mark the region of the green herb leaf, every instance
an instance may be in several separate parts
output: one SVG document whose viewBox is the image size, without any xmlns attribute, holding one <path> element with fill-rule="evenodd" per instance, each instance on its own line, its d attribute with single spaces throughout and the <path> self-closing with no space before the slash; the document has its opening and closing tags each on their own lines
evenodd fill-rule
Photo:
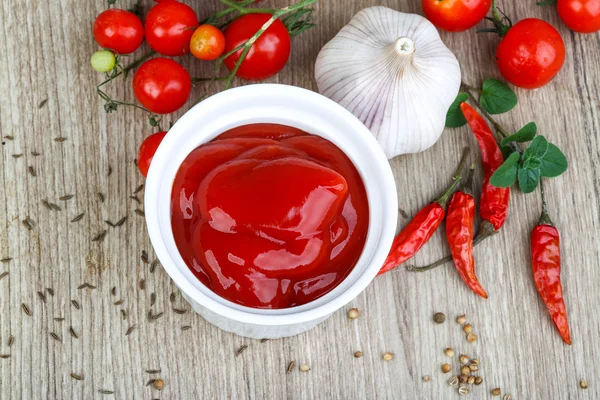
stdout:
<svg viewBox="0 0 600 400">
<path fill-rule="evenodd" d="M 559 148 L 552 143 L 548 143 L 548 147 L 546 152 L 543 158 L 541 158 L 540 171 L 543 177 L 551 178 L 556 177 L 560 175 L 566 171 L 568 167 L 568 162 L 565 156 Z"/>
<path fill-rule="evenodd" d="M 512 186 L 516 182 L 517 178 L 518 163 L 520 159 L 520 155 L 514 151 L 506 160 L 494 173 L 490 179 L 490 183 L 495 187 L 504 188 Z"/>
<path fill-rule="evenodd" d="M 516 106 L 518 102 L 515 92 L 506 84 L 496 79 L 487 79 L 483 84 L 480 100 L 481 105 L 491 114 L 499 114 L 507 112 Z"/>
<path fill-rule="evenodd" d="M 455 100 L 450 107 L 447 114 L 445 126 L 451 128 L 458 128 L 464 126 L 467 122 L 460 108 L 460 104 L 468 100 L 468 96 L 465 92 L 460 92 Z"/>
<path fill-rule="evenodd" d="M 542 1 L 535 3 L 539 6 L 545 6 L 552 5 L 557 3 L 557 0 L 544 0 L 546 1 Z"/>
<path fill-rule="evenodd" d="M 511 142 L 517 142 L 521 143 L 528 142 L 534 139 L 537 133 L 537 126 L 535 122 L 530 122 L 514 134 L 509 136 L 505 138 L 501 141 L 501 145 L 503 146 Z"/>
<path fill-rule="evenodd" d="M 548 142 L 544 136 L 536 136 L 530 145 L 525 151 L 523 157 L 524 163 L 528 159 L 534 157 L 541 159 L 543 158 L 545 154 L 548 149 Z"/>
<path fill-rule="evenodd" d="M 503 155 L 504 160 L 507 160 L 510 156 L 512 154 L 515 152 L 515 149 L 512 147 L 508 145 L 504 145 L 506 146 L 501 146 L 501 151 Z"/>
<path fill-rule="evenodd" d="M 534 191 L 537 187 L 539 183 L 540 179 L 540 170 L 537 168 L 525 168 L 521 167 L 518 171 L 518 177 L 519 185 L 523 193 L 530 193 Z"/>
</svg>

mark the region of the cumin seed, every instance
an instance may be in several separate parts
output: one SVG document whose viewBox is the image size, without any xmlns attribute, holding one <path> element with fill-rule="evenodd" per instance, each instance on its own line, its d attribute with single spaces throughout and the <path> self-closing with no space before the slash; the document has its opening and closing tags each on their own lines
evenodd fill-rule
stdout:
<svg viewBox="0 0 600 400">
<path fill-rule="evenodd" d="M 11 357 L 11 355 L 9 354 L 0 354 L 0 359 L 7 359 Z"/>
<path fill-rule="evenodd" d="M 62 211 L 62 208 L 58 205 L 54 203 L 50 203 L 51 208 L 56 211 Z"/>
<path fill-rule="evenodd" d="M 22 154 L 13 154 L 12 157 L 16 159 L 22 157 Z"/>
<path fill-rule="evenodd" d="M 36 151 L 32 151 L 31 154 L 35 157 L 39 156 L 42 154 Z"/>
<path fill-rule="evenodd" d="M 270 340 L 266 338 L 262 338 L 264 339 L 260 339 L 260 343 L 264 343 Z"/>
<path fill-rule="evenodd" d="M 11 261 L 13 259 L 10 257 L 6 257 L 2 259 L 0 259 L 1 264 L 2 263 L 7 263 Z"/>
<path fill-rule="evenodd" d="M 22 303 L 21 306 L 24 313 L 28 316 L 32 316 L 32 313 L 29 307 L 24 303 Z"/>
<path fill-rule="evenodd" d="M 54 340 L 62 343 L 62 341 L 60 337 L 55 333 L 54 332 L 50 332 L 50 335 Z"/>
<path fill-rule="evenodd" d="M 123 225 L 128 218 L 127 214 L 126 216 L 125 216 L 118 221 L 115 225 L 115 227 L 119 227 Z"/>
<path fill-rule="evenodd" d="M 122 316 L 122 320 L 125 320 L 127 317 L 127 311 L 123 309 L 120 310 Z"/>
<path fill-rule="evenodd" d="M 67 138 L 63 137 L 58 137 L 54 138 L 54 141 L 57 142 L 63 142 L 67 140 Z"/>
<path fill-rule="evenodd" d="M 82 213 L 78 215 L 73 219 L 70 221 L 73 223 L 80 221 L 84 217 L 85 213 Z"/>
<path fill-rule="evenodd" d="M 153 293 L 151 293 L 150 300 L 150 304 L 151 308 L 155 303 L 156 299 L 156 295 L 153 291 Z"/>
<path fill-rule="evenodd" d="M 155 379 L 150 379 L 146 384 L 145 386 L 148 386 L 152 384 L 157 380 Z"/>
<path fill-rule="evenodd" d="M 152 370 L 146 370 L 145 372 L 149 374 L 153 374 L 160 373 L 161 371 L 161 369 L 152 369 L 154 370 L 150 369 Z"/>
<path fill-rule="evenodd" d="M 114 394 L 115 392 L 110 390 L 100 389 L 98 392 L 102 394 L 108 394 L 106 395 Z"/>
<path fill-rule="evenodd" d="M 182 326 L 181 329 L 182 331 L 186 331 L 192 328 L 191 326 L 187 325 L 186 326 Z"/>
<path fill-rule="evenodd" d="M 88 287 L 89 284 L 86 282 L 84 282 L 84 283 L 78 286 L 77 289 L 80 290 Z"/>
<path fill-rule="evenodd" d="M 14 137 L 11 135 L 6 135 L 3 137 L 7 140 L 12 140 L 10 141 L 14 140 Z"/>
<path fill-rule="evenodd" d="M 135 325 L 130 326 L 127 330 L 125 334 L 125 336 L 127 336 L 133 332 L 137 325 L 138 324 L 133 324 Z"/>
<path fill-rule="evenodd" d="M 71 325 L 69 328 L 69 332 L 72 337 L 76 339 L 78 339 L 78 336 L 74 330 L 74 329 Z"/>
<path fill-rule="evenodd" d="M 22 221 L 23 225 L 29 230 L 33 230 L 34 226 L 35 228 L 35 223 L 28 217 Z"/>
<path fill-rule="evenodd" d="M 47 293 L 51 295 L 52 296 L 54 296 L 54 290 L 51 288 L 46 288 Z"/>
<path fill-rule="evenodd" d="M 109 164 L 108 169 L 107 176 L 110 176 L 112 173 L 112 168 Z"/>
<path fill-rule="evenodd" d="M 134 211 L 138 216 L 145 217 L 145 213 L 144 211 L 139 209 L 135 209 Z"/>
<path fill-rule="evenodd" d="M 141 204 L 141 203 L 137 196 L 133 195 L 128 198 L 135 200 L 133 201 L 135 201 L 139 204 Z"/>
<path fill-rule="evenodd" d="M 92 242 L 99 242 L 103 241 L 107 233 L 107 230 L 104 230 L 92 239 Z"/>
<path fill-rule="evenodd" d="M 137 194 L 138 193 L 144 188 L 144 184 L 140 184 L 135 190 L 133 193 L 133 194 Z"/>
<path fill-rule="evenodd" d="M 52 206 L 50 204 L 47 200 L 43 199 L 41 201 L 42 203 L 47 209 L 52 210 L 53 210 Z"/>
<path fill-rule="evenodd" d="M 62 322 L 66 319 L 61 317 L 56 317 L 55 319 L 54 317 L 54 321 L 58 322 Z"/>
<path fill-rule="evenodd" d="M 173 311 L 178 314 L 184 314 L 188 311 L 185 309 L 175 309 L 174 307 Z"/>
<path fill-rule="evenodd" d="M 67 195 L 65 195 L 59 198 L 59 200 L 63 201 L 67 201 L 73 198 L 75 196 L 71 194 Z"/>
<path fill-rule="evenodd" d="M 235 356 L 237 357 L 241 355 L 248 347 L 248 345 L 242 345 L 236 352 Z"/>
<path fill-rule="evenodd" d="M 410 217 L 409 216 L 406 211 L 400 208 L 398 210 L 401 216 L 406 219 Z"/>
<path fill-rule="evenodd" d="M 171 303 L 173 303 L 175 300 L 175 293 L 173 292 L 171 293 L 169 298 Z"/>
<path fill-rule="evenodd" d="M 78 310 L 80 310 L 80 306 L 78 302 L 75 300 L 71 300 L 72 305 Z"/>
<path fill-rule="evenodd" d="M 148 264 L 149 263 L 148 254 L 145 250 L 142 250 L 141 255 L 141 260 L 146 264 Z"/>
<path fill-rule="evenodd" d="M 103 204 L 105 200 L 105 195 L 103 193 L 99 192 L 98 191 L 97 195 L 99 199 Z"/>
<path fill-rule="evenodd" d="M 140 290 L 145 290 L 146 286 L 145 283 L 145 279 L 141 279 L 139 282 L 139 286 Z"/>
<path fill-rule="evenodd" d="M 116 296 L 116 286 L 113 286 L 110 293 L 111 293 L 112 296 Z"/>
<path fill-rule="evenodd" d="M 14 336 L 12 335 L 10 335 L 8 341 L 8 347 L 11 347 L 13 345 L 14 341 Z"/>
<path fill-rule="evenodd" d="M 42 302 L 46 303 L 46 296 L 40 291 L 38 291 L 37 294 L 39 298 L 40 298 Z"/>
<path fill-rule="evenodd" d="M 113 303 L 115 306 L 121 305 L 123 302 L 123 300 L 121 299 Z"/>
<path fill-rule="evenodd" d="M 114 225 L 110 220 L 105 220 L 104 222 L 108 224 L 110 226 L 114 228 L 115 227 L 115 223 Z"/>
<path fill-rule="evenodd" d="M 10 272 L 5 272 L 1 274 L 0 275 L 0 280 L 1 280 L 10 274 L 8 273 Z"/>
<path fill-rule="evenodd" d="M 155 315 L 152 315 L 151 318 L 153 320 L 157 320 L 163 316 L 164 314 L 164 312 L 161 312 Z"/>
<path fill-rule="evenodd" d="M 295 367 L 296 364 L 295 361 L 291 361 L 288 365 L 286 372 L 286 374 L 288 374 L 292 372 Z"/>
<path fill-rule="evenodd" d="M 48 99 L 45 99 L 43 100 L 39 103 L 38 108 L 39 109 L 43 108 L 47 103 L 48 101 Z"/>
<path fill-rule="evenodd" d="M 33 166 L 29 166 L 28 169 L 29 172 L 31 176 L 36 177 L 36 172 Z"/>
<path fill-rule="evenodd" d="M 73 379 L 80 381 L 84 379 L 82 375 L 79 375 L 75 373 L 72 373 L 70 374 Z"/>
<path fill-rule="evenodd" d="M 154 260 L 151 265 L 150 268 L 150 273 L 154 273 L 156 269 L 157 265 L 159 265 L 159 261 L 158 260 Z"/>
</svg>

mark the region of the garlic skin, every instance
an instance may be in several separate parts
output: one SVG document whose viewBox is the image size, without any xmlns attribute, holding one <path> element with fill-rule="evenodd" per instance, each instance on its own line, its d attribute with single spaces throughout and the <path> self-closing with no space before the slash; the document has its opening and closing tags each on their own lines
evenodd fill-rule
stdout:
<svg viewBox="0 0 600 400">
<path fill-rule="evenodd" d="M 421 152 L 434 145 L 444 130 L 447 111 L 457 95 L 461 84 L 461 74 L 458 60 L 442 41 L 436 28 L 426 19 L 418 15 L 398 12 L 385 7 L 378 6 L 363 9 L 321 50 L 316 61 L 315 75 L 319 92 L 349 110 L 367 126 L 377 139 L 389 159 L 402 154 Z"/>
</svg>

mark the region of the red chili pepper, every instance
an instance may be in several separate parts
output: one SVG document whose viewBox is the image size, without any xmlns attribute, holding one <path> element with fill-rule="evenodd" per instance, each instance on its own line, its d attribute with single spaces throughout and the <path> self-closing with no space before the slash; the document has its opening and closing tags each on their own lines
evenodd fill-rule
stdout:
<svg viewBox="0 0 600 400">
<path fill-rule="evenodd" d="M 533 230 L 531 236 L 531 244 L 532 266 L 535 284 L 538 292 L 550 313 L 552 319 L 562 338 L 567 344 L 571 344 L 570 332 L 560 276 L 561 270 L 560 239 L 559 233 L 547 213 L 544 196 L 543 199 L 543 213 L 538 223 Z"/>
<path fill-rule="evenodd" d="M 385 262 L 378 274 L 378 276 L 395 268 L 415 255 L 429 240 L 442 223 L 446 213 L 446 206 L 449 197 L 459 184 L 462 176 L 462 171 L 464 167 L 468 153 L 468 149 L 465 149 L 459 168 L 455 174 L 453 183 L 442 196 L 422 209 L 396 237 L 393 243 L 392 248 Z"/>
<path fill-rule="evenodd" d="M 489 297 L 479 282 L 475 272 L 475 261 L 473 253 L 475 209 L 475 201 L 471 190 L 473 169 L 471 169 L 467 183 L 462 190 L 457 191 L 452 198 L 448 208 L 448 213 L 446 221 L 446 233 L 453 260 L 458 272 L 463 280 L 473 292 L 486 299 Z"/>
<path fill-rule="evenodd" d="M 465 103 L 461 103 L 461 109 L 477 140 L 481 151 L 481 156 L 484 173 L 484 178 L 480 203 L 480 213 L 482 220 L 490 223 L 494 231 L 498 231 L 504 224 L 506 220 L 510 196 L 510 188 L 498 188 L 490 184 L 490 179 L 493 174 L 504 162 L 504 158 L 501 151 L 489 126 L 481 115 L 472 107 Z"/>
</svg>

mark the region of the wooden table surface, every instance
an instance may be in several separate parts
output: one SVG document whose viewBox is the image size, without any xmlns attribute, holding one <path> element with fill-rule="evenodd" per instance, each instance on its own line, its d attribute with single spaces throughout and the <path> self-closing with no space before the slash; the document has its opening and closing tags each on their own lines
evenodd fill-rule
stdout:
<svg viewBox="0 0 600 400">
<path fill-rule="evenodd" d="M 473 388 L 472 399 L 490 398 L 490 388 L 499 387 L 515 399 L 600 399 L 600 311 L 600 63 L 600 34 L 584 36 L 570 32 L 560 22 L 553 7 L 539 8 L 532 1 L 502 0 L 503 9 L 513 17 L 541 17 L 558 27 L 566 42 L 567 62 L 554 82 L 538 91 L 518 91 L 520 105 L 499 119 L 511 130 L 535 119 L 542 133 L 564 150 L 571 162 L 567 174 L 548 182 L 549 207 L 562 235 L 564 291 L 571 323 L 573 346 L 563 344 L 533 286 L 527 237 L 540 213 L 539 196 L 514 193 L 508 222 L 502 232 L 476 250 L 480 276 L 491 298 L 485 302 L 469 292 L 451 266 L 418 276 L 401 269 L 377 279 L 356 300 L 315 329 L 297 337 L 260 343 L 220 331 L 191 311 L 179 316 L 171 308 L 190 309 L 160 266 L 154 271 L 140 257 L 144 250 L 154 260 L 143 218 L 134 211 L 143 207 L 129 197 L 144 180 L 134 165 L 137 147 L 151 131 L 144 115 L 125 108 L 107 115 L 93 89 L 102 78 L 89 67 L 89 58 L 96 48 L 90 29 L 95 16 L 105 8 L 106 1 L 31 1 L 3 0 L 0 12 L 0 133 L 3 141 L 0 153 L 0 259 L 0 273 L 9 272 L 0 282 L 0 353 L 11 358 L 0 358 L 0 399 L 382 399 L 437 399 L 458 397 L 439 368 L 447 359 L 442 350 L 447 347 L 480 359 L 483 384 Z M 448 130 L 437 144 L 425 153 L 400 157 L 392 161 L 401 209 L 412 215 L 445 187 L 464 145 L 476 146 L 468 129 Z M 271 81 L 315 89 L 314 62 L 320 48 L 363 6 L 386 5 L 405 12 L 421 12 L 418 0 L 320 0 L 314 18 L 318 26 L 294 39 L 293 54 L 285 70 Z M 464 80 L 474 83 L 499 75 L 493 60 L 497 37 L 471 32 L 441 35 L 462 64 Z M 424 264 L 447 253 L 441 230 L 414 261 Z M 465 312 L 479 338 L 470 345 L 454 319 Z M 180 59 L 197 76 L 208 75 L 211 67 L 187 57 Z M 129 83 L 117 82 L 110 91 L 116 98 L 133 99 Z M 189 0 L 202 17 L 217 6 L 216 0 Z M 166 382 L 162 393 L 146 385 L 148 379 L 161 377 Z M 437 311 L 447 314 L 446 324 L 436 326 L 431 319 Z M 345 312 L 352 307 L 360 309 L 360 319 L 349 321 Z M 149 310 L 165 315 L 151 323 L 146 317 Z M 128 216 L 117 229 L 106 225 L 105 220 L 114 222 Z M 48 210 L 41 200 L 60 205 L 60 210 Z M 587 391 L 578 387 L 581 377 L 590 382 Z M 30 231 L 21 221 L 28 217 L 35 223 Z M 392 361 L 381 360 L 384 352 L 396 353 Z M 165 125 L 181 116 L 181 112 L 164 118 Z M 35 293 L 51 288 L 44 302 Z M 91 240 L 106 229 L 107 235 L 101 242 Z M 311 372 L 299 372 L 298 365 L 309 364 Z M 86 281 L 97 288 L 77 289 Z M 289 362 L 296 362 L 296 368 L 286 375 Z M 359 349 L 365 354 L 358 360 L 352 354 Z M 75 197 L 64 202 L 58 199 L 71 193 Z M 22 310 L 22 302 L 30 308 L 31 317 Z M 147 374 L 147 369 L 161 369 L 160 374 Z M 71 378 L 71 372 L 83 376 L 81 381 Z M 70 222 L 81 213 L 86 213 L 79 222 Z M 114 391 L 114 395 L 101 395 L 100 390 Z M 126 337 L 126 330 L 136 323 L 136 328 Z M 431 382 L 422 382 L 423 375 L 431 375 Z M 239 347 L 249 347 L 237 357 Z M 70 336 L 71 325 L 78 338 Z M 138 285 L 144 278 L 145 291 Z"/>
</svg>

